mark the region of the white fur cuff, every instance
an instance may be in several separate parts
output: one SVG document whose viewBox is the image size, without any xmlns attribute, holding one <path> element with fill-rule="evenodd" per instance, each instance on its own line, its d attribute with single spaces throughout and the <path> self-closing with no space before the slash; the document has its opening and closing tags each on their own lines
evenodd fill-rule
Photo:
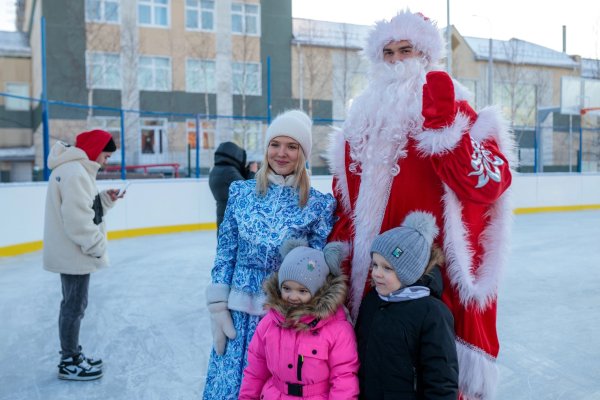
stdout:
<svg viewBox="0 0 600 400">
<path fill-rule="evenodd" d="M 206 290 L 206 299 L 207 305 L 214 303 L 221 302 L 227 302 L 228 300 L 230 289 L 229 285 L 221 284 L 210 284 Z"/>
<path fill-rule="evenodd" d="M 434 155 L 439 155 L 452 150 L 460 140 L 464 132 L 468 131 L 469 125 L 469 118 L 465 115 L 461 113 L 458 113 L 452 125 L 438 130 L 427 130 L 417 135 L 418 149 L 425 154 Z"/>
</svg>

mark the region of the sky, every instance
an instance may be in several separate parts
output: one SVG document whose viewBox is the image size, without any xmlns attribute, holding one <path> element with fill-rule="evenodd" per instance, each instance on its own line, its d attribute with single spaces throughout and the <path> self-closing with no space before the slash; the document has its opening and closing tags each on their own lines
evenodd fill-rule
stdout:
<svg viewBox="0 0 600 400">
<path fill-rule="evenodd" d="M 294 18 L 304 18 L 366 25 L 370 25 L 379 20 L 392 18 L 398 11 L 407 7 L 414 12 L 421 12 L 430 18 L 437 21 L 440 28 L 447 26 L 447 3 L 450 3 L 450 24 L 455 26 L 461 35 L 505 40 L 516 38 L 547 47 L 562 52 L 562 26 L 566 25 L 567 36 L 566 49 L 568 54 L 576 54 L 586 58 L 600 58 L 600 0 L 579 0 L 559 1 L 535 0 L 408 0 L 401 1 L 391 0 L 292 0 L 293 14 Z"/>
<path fill-rule="evenodd" d="M 507 40 L 514 37 L 544 46 L 562 52 L 562 25 L 567 27 L 567 53 L 580 55 L 587 58 L 600 58 L 600 0 L 572 0 L 561 2 L 538 0 L 408 0 L 401 1 L 391 0 L 292 0 L 293 16 L 297 18 L 304 18 L 369 25 L 378 20 L 390 18 L 403 8 L 408 7 L 413 11 L 419 11 L 437 22 L 440 28 L 447 25 L 447 4 L 450 3 L 450 23 L 455 26 L 462 35 Z M 0 30 L 14 30 L 14 0 L 0 0 Z"/>
<path fill-rule="evenodd" d="M 16 30 L 15 23 L 15 0 L 0 0 L 0 31 L 12 31 Z"/>
</svg>

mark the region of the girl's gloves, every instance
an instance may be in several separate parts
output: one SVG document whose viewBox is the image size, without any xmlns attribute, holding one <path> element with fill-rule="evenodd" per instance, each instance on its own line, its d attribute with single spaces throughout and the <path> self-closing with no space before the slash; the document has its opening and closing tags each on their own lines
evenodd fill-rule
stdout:
<svg viewBox="0 0 600 400">
<path fill-rule="evenodd" d="M 230 311 L 228 308 L 229 286 L 221 284 L 210 284 L 206 291 L 207 307 L 210 313 L 212 335 L 215 352 L 219 355 L 224 355 L 227 343 L 227 339 L 234 339 L 237 334 L 233 324 Z"/>
</svg>

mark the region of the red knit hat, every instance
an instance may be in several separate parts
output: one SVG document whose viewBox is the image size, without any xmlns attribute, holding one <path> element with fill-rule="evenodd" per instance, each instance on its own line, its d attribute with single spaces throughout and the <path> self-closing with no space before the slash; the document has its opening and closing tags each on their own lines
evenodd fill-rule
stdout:
<svg viewBox="0 0 600 400">
<path fill-rule="evenodd" d="M 113 152 L 117 149 L 110 133 L 103 130 L 97 129 L 80 133 L 76 138 L 75 146 L 83 150 L 91 161 L 96 161 L 101 152 L 105 151 L 108 152 Z"/>
</svg>

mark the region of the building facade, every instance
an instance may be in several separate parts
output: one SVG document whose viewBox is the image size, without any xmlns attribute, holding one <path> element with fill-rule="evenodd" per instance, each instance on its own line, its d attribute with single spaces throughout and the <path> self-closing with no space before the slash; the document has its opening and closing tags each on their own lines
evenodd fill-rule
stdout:
<svg viewBox="0 0 600 400">
<path fill-rule="evenodd" d="M 18 0 L 19 33 L 11 33 L 11 41 L 19 44 L 18 51 L 0 48 L 0 91 L 41 98 L 44 86 L 49 100 L 49 147 L 57 140 L 72 142 L 83 129 L 102 128 L 112 133 L 119 148 L 123 147 L 126 165 L 179 164 L 181 175 L 192 175 L 198 158 L 202 175 L 212 166 L 214 149 L 222 141 L 233 140 L 246 149 L 251 160 L 262 156 L 264 132 L 269 119 L 285 109 L 301 107 L 315 119 L 314 148 L 310 166 L 315 174 L 328 173 L 324 155 L 330 130 L 342 122 L 353 99 L 367 84 L 369 66 L 360 51 L 371 27 L 292 18 L 290 0 L 44 0 Z M 534 170 L 539 163 L 562 165 L 569 162 L 556 132 L 566 123 L 576 130 L 581 122 L 578 115 L 567 118 L 560 113 L 562 78 L 594 73 L 592 62 L 516 39 L 504 41 L 464 37 L 452 26 L 452 75 L 474 93 L 474 104 L 478 109 L 490 103 L 499 104 L 518 135 L 522 171 Z M 44 155 L 41 102 L 0 96 L 0 173 L 3 181 L 40 179 Z M 543 141 L 548 148 L 541 157 L 536 150 Z M 114 153 L 112 163 L 121 163 L 121 151 Z M 42 36 L 46 44 L 45 60 L 42 53 Z M 568 152 L 573 155 L 579 148 L 571 147 Z"/>
<path fill-rule="evenodd" d="M 16 97 L 0 96 L 0 182 L 10 182 L 31 181 L 35 153 L 32 138 L 32 129 L 33 125 L 31 109 L 31 103 L 27 100 Z M 25 97 L 31 97 L 31 51 L 24 34 L 20 32 L 0 32 L 0 91 L 10 95 Z"/>
</svg>

